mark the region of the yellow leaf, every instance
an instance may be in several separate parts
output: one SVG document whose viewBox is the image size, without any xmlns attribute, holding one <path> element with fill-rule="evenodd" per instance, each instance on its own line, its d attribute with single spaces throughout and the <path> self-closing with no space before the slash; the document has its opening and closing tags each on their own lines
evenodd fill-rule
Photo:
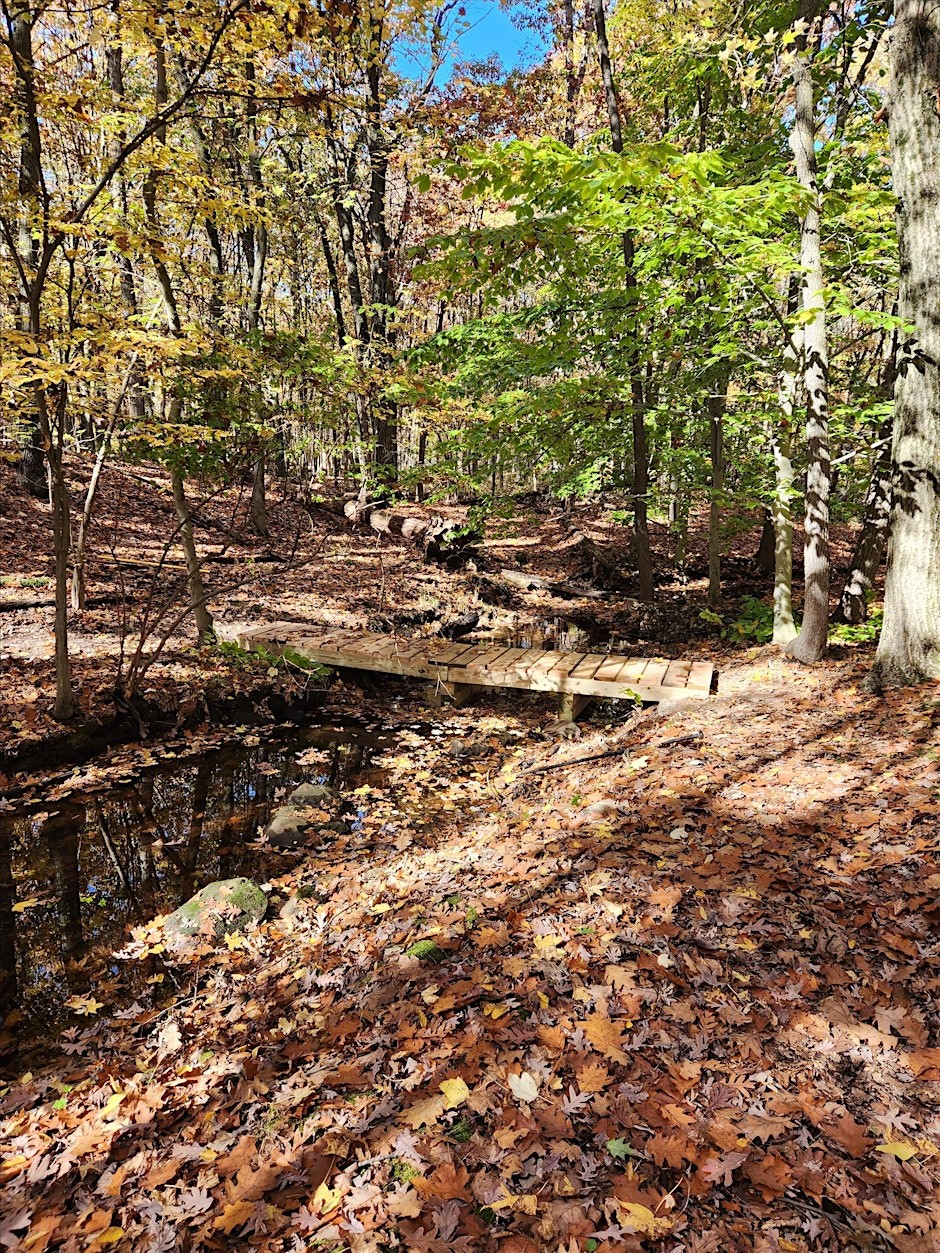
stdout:
<svg viewBox="0 0 940 1253">
<path fill-rule="evenodd" d="M 324 1180 L 316 1190 L 313 1197 L 313 1206 L 320 1215 L 324 1215 L 338 1208 L 342 1198 L 342 1192 L 336 1189 L 331 1189 Z"/>
<path fill-rule="evenodd" d="M 556 934 L 551 935 L 535 935 L 533 943 L 535 952 L 538 957 L 553 960 L 559 957 L 558 947 L 565 943 L 565 938 Z"/>
<path fill-rule="evenodd" d="M 494 1210 L 510 1209 L 527 1214 L 534 1215 L 537 1211 L 537 1197 L 533 1194 L 513 1194 L 507 1193 L 502 1197 L 491 1203 L 490 1207 Z"/>
<path fill-rule="evenodd" d="M 122 1227 L 109 1227 L 96 1238 L 96 1245 L 105 1245 L 116 1244 L 122 1237 L 124 1233 Z"/>
<path fill-rule="evenodd" d="M 107 1118 L 116 1113 L 125 1095 L 124 1091 L 118 1091 L 113 1093 L 106 1103 L 102 1110 L 102 1117 Z"/>
<path fill-rule="evenodd" d="M 876 1151 L 892 1155 L 902 1162 L 907 1161 L 916 1156 L 919 1151 L 917 1147 L 907 1142 L 886 1142 L 876 1146 Z"/>
<path fill-rule="evenodd" d="M 631 1202 L 618 1202 L 619 1217 L 622 1225 L 629 1224 L 630 1229 L 635 1233 L 653 1236 L 663 1236 L 671 1230 L 672 1222 L 668 1219 L 656 1217 L 650 1209 L 640 1204 Z"/>
<path fill-rule="evenodd" d="M 64 1002 L 65 1007 L 73 1010 L 77 1013 L 85 1016 L 97 1014 L 104 1007 L 104 1003 L 96 1000 L 93 996 L 87 996 L 73 995 Z"/>
<path fill-rule="evenodd" d="M 445 1109 L 456 1108 L 466 1100 L 470 1093 L 468 1086 L 460 1077 L 444 1081 L 438 1086 L 445 1097 Z"/>
<path fill-rule="evenodd" d="M 28 909 L 34 908 L 40 904 L 39 898 L 33 897 L 16 903 L 12 908 L 13 913 L 23 912 Z"/>
<path fill-rule="evenodd" d="M 503 1004 L 483 1002 L 483 1014 L 490 1017 L 494 1020 L 497 1020 L 509 1012 L 509 1007 Z"/>
<path fill-rule="evenodd" d="M 241 933 L 236 931 L 232 931 L 225 934 L 224 940 L 230 952 L 247 947 L 245 936 Z"/>
</svg>

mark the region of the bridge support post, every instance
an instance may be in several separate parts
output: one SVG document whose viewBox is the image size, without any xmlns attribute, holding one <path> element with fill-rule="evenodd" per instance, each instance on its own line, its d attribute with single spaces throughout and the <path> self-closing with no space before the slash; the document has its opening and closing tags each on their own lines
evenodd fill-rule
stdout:
<svg viewBox="0 0 940 1253">
<path fill-rule="evenodd" d="M 572 692 L 561 692 L 559 696 L 557 712 L 558 721 L 567 723 L 574 722 L 578 717 L 591 702 L 593 698 L 588 695 L 579 695 Z"/>
<path fill-rule="evenodd" d="M 428 686 L 429 701 L 436 707 L 440 707 L 446 703 L 462 706 L 472 699 L 480 690 L 480 685 L 440 680 Z"/>
</svg>

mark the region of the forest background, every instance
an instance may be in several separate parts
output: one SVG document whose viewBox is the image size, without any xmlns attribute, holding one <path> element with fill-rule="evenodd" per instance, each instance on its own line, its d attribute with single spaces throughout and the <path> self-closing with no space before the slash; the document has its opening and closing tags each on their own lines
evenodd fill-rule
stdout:
<svg viewBox="0 0 940 1253">
<path fill-rule="evenodd" d="M 57 716 L 72 713 L 67 614 L 81 610 L 96 486 L 105 459 L 157 463 L 169 471 L 192 612 L 201 638 L 213 629 L 187 493 L 251 482 L 251 525 L 264 534 L 269 475 L 289 473 L 321 501 L 325 484 L 356 491 L 360 503 L 402 497 L 473 500 L 471 528 L 522 489 L 546 490 L 566 502 L 606 490 L 624 493 L 636 597 L 655 596 L 648 519 L 667 520 L 681 571 L 692 513 L 709 507 L 709 609 L 720 604 L 720 554 L 741 514 L 767 511 L 761 562 L 774 571 L 773 639 L 804 661 L 823 655 L 829 616 L 829 518 L 864 522 L 837 616 L 864 622 L 890 514 L 892 394 L 934 360 L 912 308 L 901 308 L 888 117 L 887 5 L 759 6 L 621 4 L 608 22 L 600 0 L 516 11 L 543 52 L 513 69 L 460 52 L 479 15 L 456 4 L 187 4 L 12 8 L 6 12 L 2 165 L 4 444 L 25 485 L 50 499 L 55 545 Z M 874 683 L 928 677 L 937 665 L 929 633 L 900 622 L 884 645 Z M 804 621 L 798 635 L 791 597 L 793 512 L 804 514 Z M 917 102 L 933 72 L 926 61 L 893 88 Z M 934 501 L 897 513 L 932 534 Z M 69 494 L 68 458 L 86 465 L 83 502 Z M 907 480 L 931 482 L 926 462 Z"/>
</svg>

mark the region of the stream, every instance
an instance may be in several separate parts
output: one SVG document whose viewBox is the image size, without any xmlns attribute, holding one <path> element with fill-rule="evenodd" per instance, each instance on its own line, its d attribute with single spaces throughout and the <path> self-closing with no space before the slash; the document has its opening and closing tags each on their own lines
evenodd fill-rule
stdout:
<svg viewBox="0 0 940 1253">
<path fill-rule="evenodd" d="M 392 735 L 361 726 L 335 725 L 291 732 L 290 738 L 264 740 L 265 731 L 199 756 L 161 760 L 126 785 L 54 803 L 38 813 L 36 803 L 14 803 L 0 812 L 0 1018 L 5 1019 L 0 1044 L 3 1053 L 28 1040 L 52 1038 L 70 1016 L 63 1002 L 118 977 L 120 963 L 110 955 L 124 943 L 130 928 L 177 907 L 207 882 L 242 875 L 262 880 L 288 870 L 298 856 L 272 848 L 258 835 L 288 791 L 302 782 L 323 783 L 342 791 L 367 781 L 381 786 L 382 773 L 371 761 L 393 743 Z M 353 831 L 361 815 L 348 810 L 342 816 Z"/>
</svg>

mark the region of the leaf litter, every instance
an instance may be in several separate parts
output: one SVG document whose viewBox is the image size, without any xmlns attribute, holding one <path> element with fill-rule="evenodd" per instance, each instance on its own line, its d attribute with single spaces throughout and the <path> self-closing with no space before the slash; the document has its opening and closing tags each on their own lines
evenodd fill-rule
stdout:
<svg viewBox="0 0 940 1253">
<path fill-rule="evenodd" d="M 163 1005 L 79 1006 L 57 1057 L 2 1087 L 3 1246 L 10 1249 L 306 1249 L 611 1253 L 617 1250 L 922 1250 L 940 1247 L 940 1023 L 936 1003 L 940 913 L 937 815 L 939 702 L 932 691 L 877 701 L 858 693 L 858 661 L 793 672 L 764 649 L 723 675 L 721 696 L 664 716 L 652 710 L 627 726 L 588 726 L 580 743 L 546 743 L 500 734 L 527 723 L 492 705 L 455 714 L 448 727 L 483 747 L 469 759 L 448 755 L 445 737 L 402 736 L 381 758 L 388 786 L 370 788 L 359 828 L 301 856 L 271 887 L 283 894 L 304 888 L 304 912 L 169 963 L 158 922 L 136 932 L 124 960 L 165 962 L 177 994 Z M 622 747 L 622 754 L 538 773 L 531 767 Z M 696 731 L 700 741 L 666 743 Z"/>
</svg>

